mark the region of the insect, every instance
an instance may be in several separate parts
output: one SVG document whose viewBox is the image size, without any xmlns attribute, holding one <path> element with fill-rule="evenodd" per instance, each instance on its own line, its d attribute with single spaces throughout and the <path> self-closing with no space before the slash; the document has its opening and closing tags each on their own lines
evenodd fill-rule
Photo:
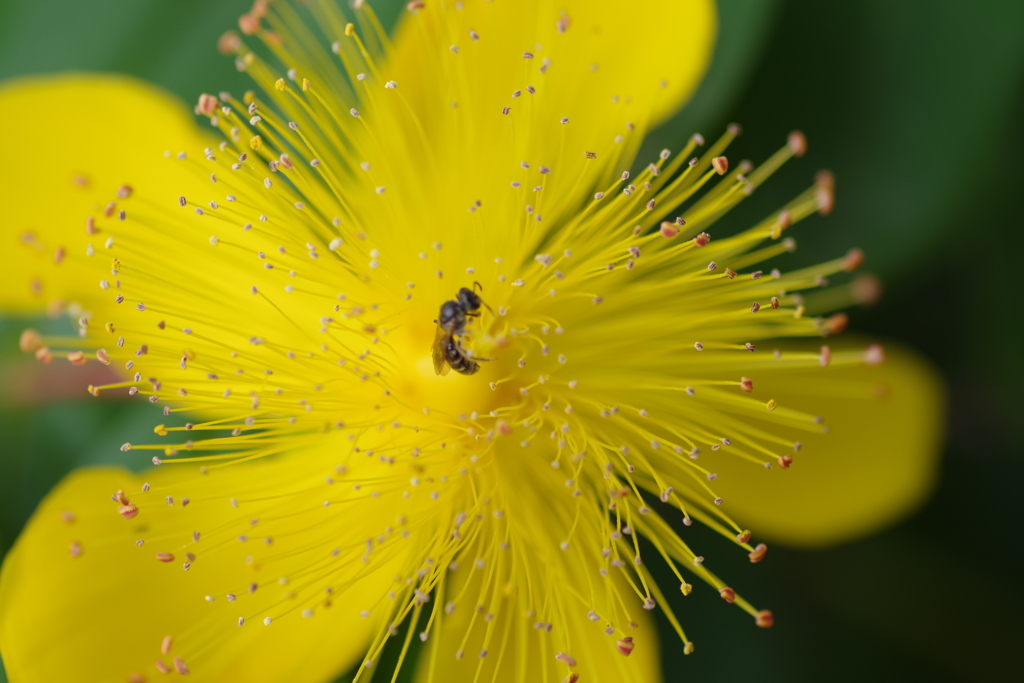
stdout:
<svg viewBox="0 0 1024 683">
<path fill-rule="evenodd" d="M 441 305 L 438 319 L 434 321 L 437 327 L 432 345 L 432 356 L 435 373 L 444 376 L 452 369 L 461 374 L 471 375 L 479 371 L 479 364 L 472 354 L 460 345 L 458 338 L 466 333 L 467 318 L 480 316 L 480 306 L 486 306 L 479 295 L 474 290 L 483 288 L 478 283 L 474 283 L 474 289 L 462 287 L 457 294 L 455 300 L 448 300 Z"/>
</svg>

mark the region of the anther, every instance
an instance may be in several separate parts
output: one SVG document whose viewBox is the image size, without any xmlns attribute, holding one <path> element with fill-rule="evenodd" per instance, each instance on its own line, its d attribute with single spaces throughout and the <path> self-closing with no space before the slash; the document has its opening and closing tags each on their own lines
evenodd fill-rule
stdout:
<svg viewBox="0 0 1024 683">
<path fill-rule="evenodd" d="M 745 392 L 750 393 L 753 391 L 753 384 L 752 380 L 748 377 L 741 377 L 739 384 L 740 388 Z"/>
<path fill-rule="evenodd" d="M 751 563 L 757 563 L 761 561 L 766 554 L 768 549 L 766 544 L 762 543 L 757 545 L 753 551 L 748 554 Z"/>
<path fill-rule="evenodd" d="M 878 344 L 873 344 L 866 349 L 864 357 L 865 362 L 870 365 L 876 365 L 881 364 L 884 360 L 884 348 Z"/>
<path fill-rule="evenodd" d="M 795 157 L 801 157 L 807 152 L 807 143 L 806 138 L 802 132 L 798 130 L 795 130 L 790 133 L 788 137 L 787 144 Z"/>
<path fill-rule="evenodd" d="M 830 171 L 819 171 L 816 175 L 815 179 L 816 201 L 817 199 L 818 210 L 821 215 L 827 215 L 834 209 L 834 190 L 835 188 L 834 177 Z"/>
<path fill-rule="evenodd" d="M 25 329 L 22 333 L 19 339 L 19 347 L 22 352 L 29 353 L 35 351 L 43 346 L 41 336 L 35 329 Z"/>
<path fill-rule="evenodd" d="M 200 95 L 196 109 L 197 113 L 209 117 L 213 116 L 220 105 L 216 97 L 204 93 Z"/>
<path fill-rule="evenodd" d="M 769 628 L 773 626 L 774 622 L 774 618 L 772 612 L 769 610 L 761 610 L 756 613 L 755 622 L 758 627 L 765 628 Z"/>
<path fill-rule="evenodd" d="M 723 587 L 719 589 L 719 593 L 722 598 L 723 599 L 730 604 L 734 602 L 736 595 L 734 590 L 728 587 Z"/>
<path fill-rule="evenodd" d="M 568 654 L 563 652 L 559 652 L 555 657 L 556 660 L 561 662 L 570 667 L 574 667 L 578 665 L 575 658 Z"/>
<path fill-rule="evenodd" d="M 845 330 L 848 324 L 848 316 L 844 313 L 837 313 L 826 319 L 823 323 L 823 329 L 829 334 L 837 334 Z"/>
<path fill-rule="evenodd" d="M 616 647 L 618 652 L 624 656 L 629 656 L 632 652 L 635 646 L 632 637 L 625 637 L 617 640 Z"/>
<path fill-rule="evenodd" d="M 724 175 L 728 170 L 729 165 L 728 160 L 725 156 L 720 156 L 712 159 L 712 166 L 718 175 Z"/>
<path fill-rule="evenodd" d="M 881 297 L 883 290 L 883 286 L 881 280 L 876 276 L 872 274 L 863 274 L 856 277 L 851 284 L 852 295 L 856 303 L 866 306 L 870 306 L 878 302 Z"/>
<path fill-rule="evenodd" d="M 862 264 L 864 260 L 864 255 L 863 251 L 857 248 L 849 250 L 844 260 L 843 269 L 846 272 L 852 272 L 858 269 Z"/>
</svg>

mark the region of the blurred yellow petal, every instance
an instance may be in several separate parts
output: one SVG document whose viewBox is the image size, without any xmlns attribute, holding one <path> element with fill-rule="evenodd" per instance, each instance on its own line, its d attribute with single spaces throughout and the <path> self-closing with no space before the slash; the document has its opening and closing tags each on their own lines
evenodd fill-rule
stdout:
<svg viewBox="0 0 1024 683">
<path fill-rule="evenodd" d="M 628 629 L 628 637 L 619 631 L 611 635 L 605 633 L 606 623 L 601 618 L 590 620 L 582 610 L 571 610 L 558 624 L 559 634 L 551 633 L 544 622 L 503 609 L 491 620 L 486 607 L 481 613 L 467 604 L 442 615 L 420 656 L 414 680 L 418 683 L 442 683 L 480 680 L 498 683 L 515 683 L 521 681 L 563 681 L 576 672 L 581 682 L 598 683 L 656 683 L 662 679 L 657 628 L 653 619 L 639 609 L 630 614 L 636 627 Z M 627 657 L 621 654 L 616 645 L 624 637 L 633 639 L 633 649 Z M 450 594 L 457 595 L 463 586 L 453 582 Z M 563 651 L 564 643 L 571 643 L 571 650 Z M 672 646 L 682 649 L 683 645 L 673 642 Z M 476 629 L 471 629 L 471 621 L 476 621 Z M 625 581 L 617 581 L 625 589 Z"/>
<path fill-rule="evenodd" d="M 529 3 L 467 3 L 457 21 L 473 27 L 471 33 L 454 32 L 455 16 L 439 18 L 437 11 L 408 16 L 398 32 L 395 57 L 388 65 L 397 76 L 410 76 L 409 82 L 397 81 L 415 95 L 426 96 L 425 91 L 436 87 L 439 75 L 457 74 L 461 82 L 451 83 L 449 91 L 457 104 L 460 95 L 491 112 L 510 105 L 514 113 L 555 122 L 562 116 L 582 116 L 576 124 L 589 127 L 610 125 L 608 119 L 629 116 L 638 124 L 655 125 L 674 113 L 693 92 L 707 69 L 717 33 L 717 12 L 712 0 L 664 0 L 633 9 L 614 0 L 547 0 Z M 594 109 L 607 110 L 612 103 L 622 105 L 621 117 L 592 116 Z M 571 44 L 560 35 L 573 33 Z M 527 90 L 532 84 L 540 98 Z"/>
<path fill-rule="evenodd" d="M 470 200 L 493 196 L 495 187 L 508 194 L 507 184 L 517 170 L 509 159 L 521 159 L 537 168 L 543 164 L 553 170 L 544 181 L 548 195 L 562 201 L 571 198 L 579 180 L 574 168 L 588 151 L 600 158 L 622 160 L 609 170 L 616 176 L 628 167 L 646 132 L 672 114 L 692 95 L 708 67 L 717 32 L 717 11 L 712 0 L 660 1 L 633 7 L 608 0 L 542 0 L 538 2 L 469 2 L 458 12 L 443 12 L 429 6 L 421 12 L 408 15 L 398 30 L 394 55 L 382 68 L 381 78 L 392 79 L 427 138 L 451 140 L 431 152 L 441 176 Z M 552 219 L 560 202 L 548 200 L 543 210 Z"/>
<path fill-rule="evenodd" d="M 252 491 L 269 477 L 279 484 L 274 490 L 279 495 L 293 471 L 306 471 L 292 457 L 261 465 L 200 475 L 193 466 L 164 466 L 137 476 L 117 469 L 87 469 L 73 473 L 44 500 L 5 561 L 0 579 L 0 647 L 10 680 L 27 683 L 60 681 L 111 682 L 133 681 L 132 673 L 150 680 L 158 673 L 157 659 L 171 669 L 179 656 L 196 681 L 326 681 L 359 660 L 381 618 L 361 618 L 361 610 L 372 610 L 392 581 L 394 572 L 387 563 L 358 564 L 364 576 L 352 579 L 349 589 L 296 598 L 311 572 L 324 571 L 331 547 L 311 556 L 308 552 L 309 535 L 329 535 L 346 556 L 350 543 L 362 554 L 367 531 L 333 519 L 302 533 L 293 526 L 282 531 L 272 503 L 253 500 Z M 123 519 L 110 495 L 122 489 L 139 511 L 135 518 Z M 239 493 L 239 507 L 229 505 L 224 485 Z M 322 508 L 318 499 L 309 508 L 314 519 Z M 171 553 L 173 561 L 157 561 L 157 553 Z M 174 639 L 168 652 L 162 649 L 166 635 Z M 388 516 L 383 499 L 376 515 Z M 273 614 L 269 626 L 261 621 Z M 203 530 L 196 541 L 192 531 Z"/>
<path fill-rule="evenodd" d="M 36 312 L 50 306 L 61 312 L 67 303 L 77 303 L 87 308 L 102 294 L 94 271 L 85 264 L 90 243 L 97 256 L 109 261 L 101 224 L 95 234 L 87 235 L 86 218 L 99 207 L 105 209 L 123 184 L 172 194 L 197 181 L 163 159 L 165 151 L 193 150 L 204 142 L 185 104 L 158 88 L 125 76 L 89 74 L 67 74 L 17 79 L 0 85 L 0 117 L 9 133 L 5 141 L 7 158 L 16 172 L 6 173 L 0 192 L 5 217 L 0 229 L 0 262 L 5 278 L 0 294 L 0 310 L 11 312 Z M 114 222 L 121 207 L 113 207 L 109 220 Z"/>
<path fill-rule="evenodd" d="M 886 343 L 884 363 L 874 366 L 843 366 L 801 371 L 760 371 L 755 387 L 757 397 L 776 400 L 780 406 L 811 410 L 822 417 L 829 433 L 797 435 L 802 446 L 787 472 L 763 472 L 761 477 L 735 458 L 719 458 L 711 465 L 720 476 L 716 483 L 725 507 L 736 520 L 753 531 L 755 539 L 774 540 L 793 546 L 818 547 L 849 541 L 879 531 L 912 513 L 929 496 L 936 482 L 944 429 L 944 390 L 934 368 L 916 352 L 894 343 Z M 851 340 L 830 341 L 833 351 L 859 346 Z"/>
</svg>

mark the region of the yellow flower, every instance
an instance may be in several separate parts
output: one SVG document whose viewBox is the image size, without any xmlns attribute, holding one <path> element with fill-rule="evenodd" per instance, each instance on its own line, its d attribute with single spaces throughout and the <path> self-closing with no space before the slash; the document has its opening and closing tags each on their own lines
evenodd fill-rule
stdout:
<svg viewBox="0 0 1024 683">
<path fill-rule="evenodd" d="M 43 362 L 107 363 L 122 376 L 90 393 L 126 392 L 155 404 L 152 442 L 123 446 L 161 466 L 136 475 L 112 468 L 74 472 L 45 500 L 4 564 L 0 587 L 0 648 L 13 681 L 143 681 L 161 673 L 191 673 L 197 680 L 321 681 L 356 663 L 364 679 L 389 647 L 400 665 L 418 640 L 417 680 L 658 681 L 657 648 L 648 609 L 664 609 L 687 654 L 694 648 L 646 563 L 668 562 L 684 596 L 705 584 L 765 628 L 774 620 L 712 572 L 677 524 L 706 523 L 759 562 L 768 536 L 810 546 L 866 533 L 911 508 L 929 488 L 937 391 L 927 370 L 901 350 L 884 365 L 878 345 L 802 347 L 789 339 L 841 332 L 845 317 L 816 315 L 857 299 L 858 283 L 801 295 L 861 263 L 857 250 L 828 263 L 782 274 L 761 263 L 794 248 L 788 229 L 833 204 L 831 177 L 821 173 L 807 191 L 745 231 L 718 230 L 717 222 L 807 144 L 798 132 L 760 167 L 725 157 L 737 126 L 709 145 L 699 136 L 653 160 L 635 158 L 644 134 L 686 100 L 703 73 L 716 28 L 710 1 L 666 2 L 650 13 L 607 2 L 416 2 L 392 44 L 361 1 L 347 17 L 329 0 L 302 8 L 259 0 L 221 44 L 256 81 L 262 93 L 203 95 L 195 108 L 220 134 L 199 133 L 174 102 L 138 83 L 116 78 L 74 77 L 13 83 L 0 93 L 0 112 L 16 131 L 7 158 L 21 167 L 1 188 L 21 245 L 3 256 L 10 282 L 0 300 L 8 310 L 69 312 L 82 335 L 47 339 L 27 330 L 21 343 Z"/>
</svg>

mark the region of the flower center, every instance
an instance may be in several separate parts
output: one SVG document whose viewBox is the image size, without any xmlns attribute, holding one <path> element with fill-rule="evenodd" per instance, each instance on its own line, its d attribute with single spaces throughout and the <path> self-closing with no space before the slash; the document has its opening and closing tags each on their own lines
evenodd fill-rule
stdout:
<svg viewBox="0 0 1024 683">
<path fill-rule="evenodd" d="M 495 417 L 515 412 L 524 400 L 517 387 L 521 382 L 510 381 L 522 371 L 516 359 L 524 354 L 516 349 L 524 344 L 509 334 L 510 320 L 482 306 L 478 316 L 468 317 L 463 334 L 448 332 L 437 322 L 441 306 L 447 300 L 424 296 L 420 303 L 404 311 L 381 343 L 386 345 L 387 364 L 393 368 L 384 378 L 392 399 L 405 409 L 407 422 L 423 421 L 461 423 L 460 432 L 469 424 L 476 423 L 476 428 L 468 427 L 470 439 L 491 429 Z M 434 348 L 440 344 L 443 352 L 451 345 L 457 345 L 461 358 L 477 367 L 470 373 L 459 372 L 464 366 L 457 361 L 455 369 L 446 360 L 440 374 L 434 367 Z M 454 300 L 458 288 L 453 286 L 450 298 Z M 484 424 L 477 423 L 477 418 L 487 420 Z"/>
</svg>

